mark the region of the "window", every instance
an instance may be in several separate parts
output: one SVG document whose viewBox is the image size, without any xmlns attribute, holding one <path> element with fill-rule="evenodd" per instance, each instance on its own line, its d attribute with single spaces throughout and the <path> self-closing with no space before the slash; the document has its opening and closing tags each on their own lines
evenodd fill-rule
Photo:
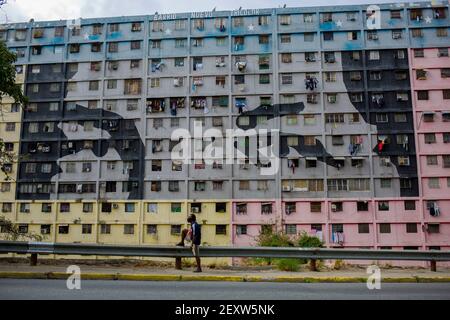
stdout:
<svg viewBox="0 0 450 320">
<path fill-rule="evenodd" d="M 438 48 L 438 52 L 437 56 L 440 57 L 447 57 L 449 56 L 448 49 L 449 48 Z"/>
<path fill-rule="evenodd" d="M 89 213 L 93 212 L 93 203 L 83 203 L 83 212 L 85 213 Z"/>
<path fill-rule="evenodd" d="M 124 227 L 124 234 L 127 235 L 133 235 L 134 233 L 134 227 L 136 227 L 132 224 L 125 224 Z"/>
<path fill-rule="evenodd" d="M 118 51 L 118 45 L 120 45 L 116 42 L 110 42 L 108 45 L 108 52 L 113 53 L 119 52 Z"/>
<path fill-rule="evenodd" d="M 248 181 L 241 181 L 243 180 L 239 181 L 239 190 L 250 190 L 250 182 Z"/>
<path fill-rule="evenodd" d="M 436 137 L 435 133 L 425 133 L 424 136 L 424 140 L 426 144 L 431 144 L 436 143 Z"/>
<path fill-rule="evenodd" d="M 447 34 L 447 29 L 445 28 L 436 28 L 436 36 L 439 37 L 447 37 L 448 33 Z"/>
<path fill-rule="evenodd" d="M 100 224 L 100 233 L 103 234 L 111 234 L 111 225 L 107 224 Z"/>
<path fill-rule="evenodd" d="M 141 48 L 141 41 L 131 41 L 130 45 L 130 49 L 133 50 L 140 50 Z"/>
<path fill-rule="evenodd" d="M 333 20 L 333 14 L 331 13 L 322 13 L 322 22 L 332 22 Z"/>
<path fill-rule="evenodd" d="M 227 225 L 216 225 L 216 230 L 215 234 L 218 235 L 226 235 L 227 233 Z"/>
<path fill-rule="evenodd" d="M 382 71 L 370 71 L 369 75 L 369 79 L 372 81 L 377 81 L 381 80 L 382 73 L 380 72 Z"/>
<path fill-rule="evenodd" d="M 443 99 L 447 100 L 450 99 L 450 89 L 445 89 L 442 91 L 443 97 Z"/>
<path fill-rule="evenodd" d="M 171 235 L 176 236 L 180 235 L 181 233 L 181 225 L 171 225 Z"/>
<path fill-rule="evenodd" d="M 439 189 L 440 187 L 440 182 L 439 178 L 432 177 L 434 178 L 428 178 L 428 187 L 431 189 Z"/>
<path fill-rule="evenodd" d="M 175 20 L 175 30 L 185 30 L 186 28 L 186 20 Z"/>
<path fill-rule="evenodd" d="M 438 163 L 438 159 L 436 155 L 427 155 L 426 157 L 427 165 L 437 165 Z"/>
<path fill-rule="evenodd" d="M 388 223 L 380 223 L 379 226 L 379 232 L 382 233 L 388 234 L 391 233 L 391 225 Z"/>
<path fill-rule="evenodd" d="M 174 213 L 181 213 L 181 203 L 171 203 L 171 212 Z"/>
<path fill-rule="evenodd" d="M 410 160 L 409 156 L 398 156 L 398 162 L 399 166 L 409 166 L 410 164 Z"/>
<path fill-rule="evenodd" d="M 16 130 L 16 124 L 13 122 L 7 122 L 5 126 L 5 131 L 10 132 L 12 132 Z M 29 128 L 29 132 L 32 133 L 37 133 L 39 129 L 38 124 L 39 123 L 30 123 Z"/>
<path fill-rule="evenodd" d="M 358 201 L 357 204 L 357 211 L 368 211 L 369 209 L 369 202 L 367 201 Z"/>
<path fill-rule="evenodd" d="M 246 235 L 247 233 L 247 226 L 245 225 L 236 225 L 236 235 Z"/>
<path fill-rule="evenodd" d="M 89 91 L 98 91 L 99 89 L 99 81 L 89 81 Z"/>
<path fill-rule="evenodd" d="M 450 155 L 444 155 L 442 156 L 443 162 L 443 168 L 450 168 Z"/>
<path fill-rule="evenodd" d="M 358 233 L 361 234 L 366 234 L 370 233 L 370 231 L 369 224 L 367 223 L 359 223 L 358 226 Z"/>
<path fill-rule="evenodd" d="M 420 90 L 418 91 L 417 92 L 417 99 L 420 100 L 427 100 L 429 99 L 429 95 L 428 91 L 424 90 Z"/>
<path fill-rule="evenodd" d="M 92 224 L 83 224 L 82 227 L 82 234 L 92 234 Z"/>
<path fill-rule="evenodd" d="M 325 81 L 328 82 L 336 82 L 336 72 L 325 72 Z"/>
<path fill-rule="evenodd" d="M 262 84 L 270 84 L 270 74 L 260 74 L 259 77 L 259 83 Z"/>
<path fill-rule="evenodd" d="M 289 15 L 280 15 L 279 17 L 279 21 L 280 25 L 290 25 L 291 23 L 291 16 Z"/>
<path fill-rule="evenodd" d="M 404 209 L 408 211 L 415 210 L 416 210 L 416 202 L 413 200 L 405 200 L 404 203 Z"/>
<path fill-rule="evenodd" d="M 69 225 L 59 225 L 58 228 L 58 233 L 61 234 L 69 234 Z"/>
<path fill-rule="evenodd" d="M 258 25 L 263 26 L 265 26 L 269 24 L 269 16 L 259 16 L 258 19 Z"/>
<path fill-rule="evenodd" d="M 358 38 L 358 32 L 354 31 L 350 31 L 352 32 L 348 32 L 347 35 L 347 39 L 350 41 L 357 40 Z"/>
<path fill-rule="evenodd" d="M 102 34 L 103 25 L 99 24 L 94 24 L 93 27 L 93 35 L 98 35 Z"/>
<path fill-rule="evenodd" d="M 297 225 L 293 224 L 286 224 L 285 226 L 285 230 L 286 234 L 291 235 L 296 235 L 297 233 Z"/>
<path fill-rule="evenodd" d="M 440 229 L 439 226 L 441 225 L 437 224 L 429 224 L 431 223 L 427 224 L 427 232 L 430 233 L 440 233 Z"/>
<path fill-rule="evenodd" d="M 394 121 L 398 123 L 402 123 L 407 122 L 407 117 L 406 113 L 395 113 L 394 116 Z"/>
<path fill-rule="evenodd" d="M 369 51 L 369 60 L 380 60 L 380 55 L 379 51 Z"/>
<path fill-rule="evenodd" d="M 401 39 L 403 34 L 402 30 L 393 30 L 392 33 L 392 39 L 397 40 L 397 39 Z"/>
<path fill-rule="evenodd" d="M 136 212 L 135 211 L 135 203 L 125 203 L 125 212 L 130 213 Z"/>
<path fill-rule="evenodd" d="M 334 37 L 333 36 L 333 32 L 323 32 L 323 37 L 324 41 L 333 41 Z"/>
<path fill-rule="evenodd" d="M 381 179 L 380 180 L 380 187 L 383 188 L 391 188 L 391 179 L 389 178 L 383 178 Z"/>
<path fill-rule="evenodd" d="M 417 233 L 418 231 L 417 224 L 415 223 L 406 223 L 406 232 L 409 233 Z"/>
<path fill-rule="evenodd" d="M 281 59 L 282 63 L 292 63 L 292 54 L 290 53 L 282 53 L 281 55 Z"/>
<path fill-rule="evenodd" d="M 259 44 L 269 44 L 269 36 L 267 35 L 260 35 L 259 38 Z"/>
<path fill-rule="evenodd" d="M 147 234 L 152 235 L 156 235 L 157 233 L 157 225 L 153 225 L 153 224 L 151 225 L 147 225 Z"/>
<path fill-rule="evenodd" d="M 391 10 L 390 13 L 390 18 L 393 19 L 400 19 L 402 18 L 401 16 L 401 12 L 403 11 L 399 10 Z"/>
<path fill-rule="evenodd" d="M 381 201 L 379 202 L 378 203 L 378 210 L 381 211 L 389 211 L 389 202 L 387 201 Z"/>
<path fill-rule="evenodd" d="M 131 31 L 134 32 L 140 32 L 142 29 L 142 24 L 139 22 L 136 22 L 132 23 Z"/>
<path fill-rule="evenodd" d="M 281 81 L 283 85 L 292 85 L 293 81 L 292 74 L 282 74 L 281 77 Z"/>
<path fill-rule="evenodd" d="M 310 212 L 315 213 L 320 213 L 322 210 L 321 206 L 321 202 L 311 202 L 310 205 Z"/>
<path fill-rule="evenodd" d="M 419 38 L 423 37 L 423 33 L 422 29 L 412 29 L 412 37 L 415 38 Z"/>
<path fill-rule="evenodd" d="M 60 212 L 61 212 L 65 213 L 70 212 L 70 203 L 61 203 L 60 206 Z"/>
<path fill-rule="evenodd" d="M 446 132 L 444 132 L 443 135 L 443 142 L 446 143 L 450 143 L 450 133 Z"/>
<path fill-rule="evenodd" d="M 331 205 L 331 211 L 334 212 L 342 212 L 343 210 L 343 203 L 341 202 L 332 202 Z"/>
<path fill-rule="evenodd" d="M 291 35 L 289 34 L 282 34 L 280 37 L 280 42 L 283 43 L 291 43 Z"/>
<path fill-rule="evenodd" d="M 217 37 L 216 40 L 216 46 L 225 46 L 226 44 L 227 38 L 225 37 Z"/>
<path fill-rule="evenodd" d="M 154 49 L 161 49 L 161 40 L 152 40 L 151 43 L 151 48 Z"/>
<path fill-rule="evenodd" d="M 313 33 L 304 33 L 304 41 L 307 42 L 313 42 L 314 40 L 315 34 Z"/>
</svg>

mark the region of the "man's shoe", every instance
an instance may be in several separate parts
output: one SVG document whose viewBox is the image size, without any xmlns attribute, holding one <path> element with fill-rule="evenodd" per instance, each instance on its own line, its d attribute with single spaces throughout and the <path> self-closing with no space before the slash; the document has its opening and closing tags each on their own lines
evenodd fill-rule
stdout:
<svg viewBox="0 0 450 320">
<path fill-rule="evenodd" d="M 184 247 L 185 246 L 183 242 L 179 242 L 181 243 L 176 244 L 176 246 L 183 246 Z"/>
</svg>

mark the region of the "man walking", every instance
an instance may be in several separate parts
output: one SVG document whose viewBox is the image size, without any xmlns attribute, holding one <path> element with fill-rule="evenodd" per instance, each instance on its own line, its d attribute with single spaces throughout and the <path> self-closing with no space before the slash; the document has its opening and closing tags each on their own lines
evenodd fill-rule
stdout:
<svg viewBox="0 0 450 320">
<path fill-rule="evenodd" d="M 199 254 L 199 249 L 201 242 L 201 227 L 196 221 L 196 217 L 194 214 L 190 214 L 187 220 L 187 222 L 191 224 L 191 236 L 192 244 L 191 246 L 193 254 L 196 260 L 197 268 L 194 272 L 202 272 L 201 266 L 201 262 Z"/>
</svg>

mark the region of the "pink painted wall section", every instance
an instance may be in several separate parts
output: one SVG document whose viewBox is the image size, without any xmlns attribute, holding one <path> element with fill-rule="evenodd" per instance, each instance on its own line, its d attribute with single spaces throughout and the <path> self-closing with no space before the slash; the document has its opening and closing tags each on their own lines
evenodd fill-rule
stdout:
<svg viewBox="0 0 450 320">
<path fill-rule="evenodd" d="M 443 155 L 450 155 L 450 143 L 443 143 L 443 133 L 450 132 L 450 122 L 444 120 L 443 112 L 450 111 L 450 99 L 444 99 L 443 90 L 450 89 L 450 78 L 441 77 L 441 68 L 450 68 L 450 57 L 438 57 L 438 48 L 424 48 L 424 58 L 414 57 L 414 51 L 410 50 L 409 54 L 411 63 L 410 69 L 413 94 L 413 106 L 415 114 L 415 131 L 416 135 L 420 185 L 422 199 L 421 203 L 422 221 L 421 230 L 426 247 L 435 246 L 447 251 L 450 243 L 450 187 L 448 179 L 450 175 L 450 168 L 445 168 L 443 164 Z M 431 215 L 427 206 L 427 202 L 435 202 L 439 209 L 440 215 L 436 217 Z M 428 100 L 418 100 L 417 90 L 428 90 Z M 425 143 L 425 133 L 435 133 L 436 143 Z M 426 79 L 420 80 L 416 78 L 416 72 L 419 68 L 426 71 Z M 424 112 L 430 112 L 434 114 L 432 122 L 424 122 Z M 427 164 L 427 155 L 435 155 L 437 160 L 436 164 Z M 379 241 L 402 241 L 402 239 L 390 239 L 383 236 Z M 438 233 L 430 228 L 429 224 L 439 225 Z M 429 178 L 437 178 L 438 188 L 434 185 L 437 180 Z M 450 263 L 440 263 L 440 265 L 450 265 Z M 402 237 L 405 235 L 400 233 Z"/>
<path fill-rule="evenodd" d="M 414 54 L 411 54 L 411 63 L 412 67 L 417 68 L 439 68 L 446 67 L 450 66 L 450 57 L 438 57 L 438 48 L 424 48 L 424 57 L 414 57 Z"/>
</svg>

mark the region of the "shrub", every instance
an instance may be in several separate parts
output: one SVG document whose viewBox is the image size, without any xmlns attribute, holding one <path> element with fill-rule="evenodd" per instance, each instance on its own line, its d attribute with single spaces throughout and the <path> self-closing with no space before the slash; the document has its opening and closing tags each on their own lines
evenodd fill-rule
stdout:
<svg viewBox="0 0 450 320">
<path fill-rule="evenodd" d="M 300 259 L 277 259 L 276 261 L 276 265 L 279 270 L 284 271 L 288 271 L 295 272 L 299 271 L 301 262 Z"/>
<path fill-rule="evenodd" d="M 308 248 L 319 248 L 323 247 L 323 245 L 322 241 L 318 238 L 314 236 L 309 236 L 306 232 L 302 232 L 297 242 L 297 243 L 299 247 Z"/>
</svg>

